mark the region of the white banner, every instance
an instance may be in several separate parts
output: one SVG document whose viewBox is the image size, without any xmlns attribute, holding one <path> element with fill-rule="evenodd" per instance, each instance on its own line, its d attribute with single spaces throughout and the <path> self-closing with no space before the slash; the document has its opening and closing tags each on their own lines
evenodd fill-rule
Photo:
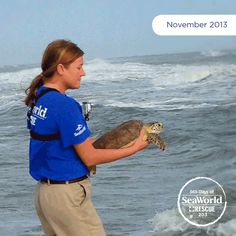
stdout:
<svg viewBox="0 0 236 236">
<path fill-rule="evenodd" d="M 166 36 L 232 36 L 236 35 L 236 15 L 158 15 L 153 19 L 152 26 L 153 30 L 157 35 Z"/>
</svg>

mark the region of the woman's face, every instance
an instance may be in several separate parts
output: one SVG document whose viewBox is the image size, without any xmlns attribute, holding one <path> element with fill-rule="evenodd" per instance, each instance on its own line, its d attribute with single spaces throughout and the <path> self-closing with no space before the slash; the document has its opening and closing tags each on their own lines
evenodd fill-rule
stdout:
<svg viewBox="0 0 236 236">
<path fill-rule="evenodd" d="M 62 79 L 63 79 L 66 89 L 76 89 L 80 88 L 80 83 L 82 76 L 85 76 L 85 73 L 83 69 L 83 58 L 82 56 L 78 58 L 73 62 L 66 68 L 64 66 L 64 71 Z"/>
</svg>

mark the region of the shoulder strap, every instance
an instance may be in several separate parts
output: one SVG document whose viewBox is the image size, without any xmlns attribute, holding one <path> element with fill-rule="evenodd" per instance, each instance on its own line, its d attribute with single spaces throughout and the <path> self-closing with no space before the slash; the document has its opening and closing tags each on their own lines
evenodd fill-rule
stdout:
<svg viewBox="0 0 236 236">
<path fill-rule="evenodd" d="M 51 134 L 47 135 L 43 135 L 35 132 L 31 130 L 30 129 L 30 134 L 31 138 L 37 140 L 42 141 L 46 141 L 59 140 L 60 138 L 60 134 L 58 133 Z M 47 88 L 38 94 L 35 99 L 34 102 L 29 110 L 27 116 L 28 116 L 28 120 L 30 123 L 30 117 L 32 114 L 33 109 L 36 103 L 41 97 L 49 92 L 50 92 L 54 91 L 59 92 L 58 90 L 51 88 Z M 30 126 L 29 124 L 28 126 Z"/>
<path fill-rule="evenodd" d="M 50 92 L 54 91 L 59 92 L 58 90 L 52 88 L 48 88 L 46 89 L 45 89 L 36 96 L 34 104 L 35 103 L 36 105 L 36 103 L 40 97 L 41 97 L 47 93 Z"/>
</svg>

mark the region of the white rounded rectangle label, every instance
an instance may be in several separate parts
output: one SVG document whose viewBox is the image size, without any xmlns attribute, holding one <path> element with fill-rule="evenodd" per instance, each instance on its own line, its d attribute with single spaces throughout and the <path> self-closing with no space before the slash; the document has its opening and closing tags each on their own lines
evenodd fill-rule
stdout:
<svg viewBox="0 0 236 236">
<path fill-rule="evenodd" d="M 157 35 L 166 36 L 170 35 L 177 36 L 232 36 L 236 35 L 236 15 L 158 15 L 153 19 L 152 26 L 153 30 Z"/>
</svg>

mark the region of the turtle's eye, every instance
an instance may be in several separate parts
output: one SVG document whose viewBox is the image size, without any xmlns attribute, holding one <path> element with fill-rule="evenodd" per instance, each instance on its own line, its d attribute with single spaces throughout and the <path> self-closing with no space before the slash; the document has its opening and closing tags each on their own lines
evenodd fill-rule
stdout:
<svg viewBox="0 0 236 236">
<path fill-rule="evenodd" d="M 153 126 L 152 130 L 153 128 L 153 131 L 157 131 L 157 126 L 155 126 L 157 125 Z"/>
</svg>

